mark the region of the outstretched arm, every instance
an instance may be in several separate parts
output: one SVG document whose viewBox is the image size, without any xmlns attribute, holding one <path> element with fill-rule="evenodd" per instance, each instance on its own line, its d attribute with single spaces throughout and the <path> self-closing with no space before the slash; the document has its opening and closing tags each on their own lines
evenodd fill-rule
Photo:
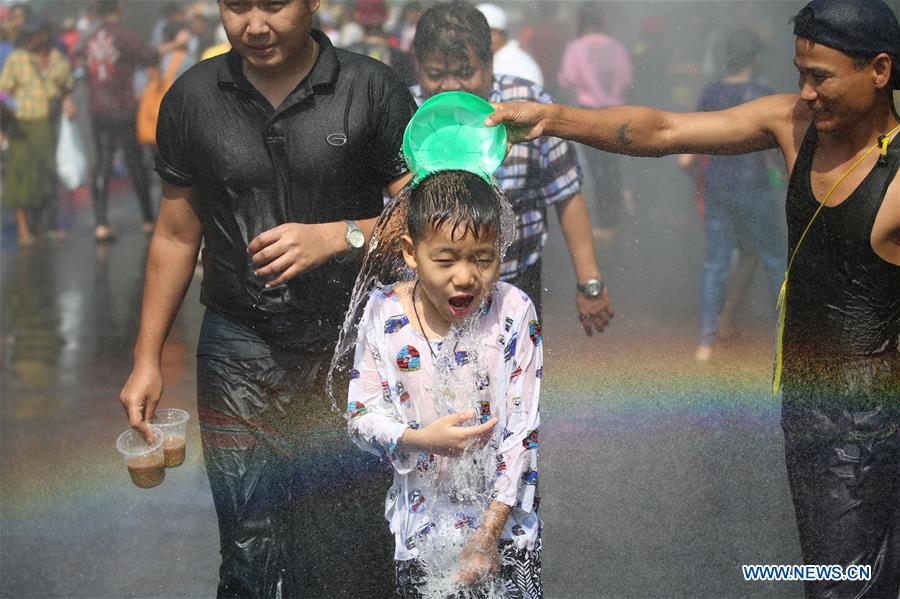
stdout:
<svg viewBox="0 0 900 599">
<path fill-rule="evenodd" d="M 489 127 L 505 123 L 511 143 L 527 141 L 543 135 L 553 136 L 584 143 L 609 152 L 638 156 L 659 156 L 676 153 L 741 154 L 777 147 L 789 137 L 793 114 L 799 108 L 797 95 L 784 94 L 764 97 L 727 110 L 711 112 L 677 113 L 642 107 L 627 106 L 598 110 L 582 109 L 562 105 L 517 102 L 494 104 L 496 111 L 484 121 Z"/>
</svg>

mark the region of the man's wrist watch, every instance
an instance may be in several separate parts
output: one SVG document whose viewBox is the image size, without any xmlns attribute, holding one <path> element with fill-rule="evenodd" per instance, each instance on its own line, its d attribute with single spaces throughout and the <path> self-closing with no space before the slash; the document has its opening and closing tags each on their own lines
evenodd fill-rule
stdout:
<svg viewBox="0 0 900 599">
<path fill-rule="evenodd" d="M 347 245 L 347 251 L 337 258 L 340 263 L 352 256 L 355 256 L 361 252 L 365 244 L 365 236 L 363 232 L 356 222 L 351 220 L 346 220 L 347 230 L 345 236 L 345 241 Z"/>
<path fill-rule="evenodd" d="M 578 283 L 576 286 L 577 291 L 589 299 L 595 299 L 599 297 L 603 294 L 605 287 L 604 281 L 601 279 L 594 278 L 587 280 L 584 284 Z"/>
</svg>

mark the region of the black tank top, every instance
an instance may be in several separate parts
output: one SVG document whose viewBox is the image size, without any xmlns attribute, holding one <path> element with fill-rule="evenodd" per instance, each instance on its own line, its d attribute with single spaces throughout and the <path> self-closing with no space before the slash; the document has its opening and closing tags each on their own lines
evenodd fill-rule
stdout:
<svg viewBox="0 0 900 599">
<path fill-rule="evenodd" d="M 789 275 L 784 335 L 784 356 L 786 369 L 808 360 L 870 356 L 897 357 L 900 330 L 900 268 L 879 257 L 871 248 L 871 232 L 889 185 L 900 167 L 900 140 L 890 145 L 886 164 L 874 166 L 862 182 L 846 200 L 834 207 L 824 207 L 812 225 L 798 252 Z M 787 195 L 786 210 L 790 256 L 819 204 L 812 191 L 810 180 L 812 161 L 817 142 L 817 130 L 811 125 L 805 137 L 792 173 Z"/>
</svg>

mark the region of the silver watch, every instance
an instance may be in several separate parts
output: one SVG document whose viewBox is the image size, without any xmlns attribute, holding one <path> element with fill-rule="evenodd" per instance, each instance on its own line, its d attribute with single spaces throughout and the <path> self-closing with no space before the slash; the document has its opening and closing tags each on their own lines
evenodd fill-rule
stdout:
<svg viewBox="0 0 900 599">
<path fill-rule="evenodd" d="M 605 287 L 604 280 L 593 278 L 588 280 L 584 284 L 578 283 L 576 286 L 577 291 L 586 297 L 591 299 L 595 299 L 599 297 L 603 294 Z"/>
<path fill-rule="evenodd" d="M 345 236 L 345 241 L 349 250 L 337 258 L 337 262 L 342 262 L 351 257 L 358 255 L 362 250 L 365 244 L 365 236 L 363 232 L 356 222 L 351 220 L 346 220 L 347 230 Z"/>
<path fill-rule="evenodd" d="M 353 251 L 362 249 L 365 243 L 365 235 L 355 221 L 349 220 L 345 221 L 347 225 L 347 230 L 345 238 L 349 250 Z"/>
</svg>

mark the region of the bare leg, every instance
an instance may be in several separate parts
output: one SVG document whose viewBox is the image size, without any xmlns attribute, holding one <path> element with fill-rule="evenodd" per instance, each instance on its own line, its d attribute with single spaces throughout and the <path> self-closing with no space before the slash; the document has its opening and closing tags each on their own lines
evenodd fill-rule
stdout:
<svg viewBox="0 0 900 599">
<path fill-rule="evenodd" d="M 17 242 L 20 247 L 27 247 L 35 244 L 35 239 L 28 226 L 27 217 L 24 209 L 20 208 L 16 210 L 16 216 L 18 240 Z"/>
</svg>

